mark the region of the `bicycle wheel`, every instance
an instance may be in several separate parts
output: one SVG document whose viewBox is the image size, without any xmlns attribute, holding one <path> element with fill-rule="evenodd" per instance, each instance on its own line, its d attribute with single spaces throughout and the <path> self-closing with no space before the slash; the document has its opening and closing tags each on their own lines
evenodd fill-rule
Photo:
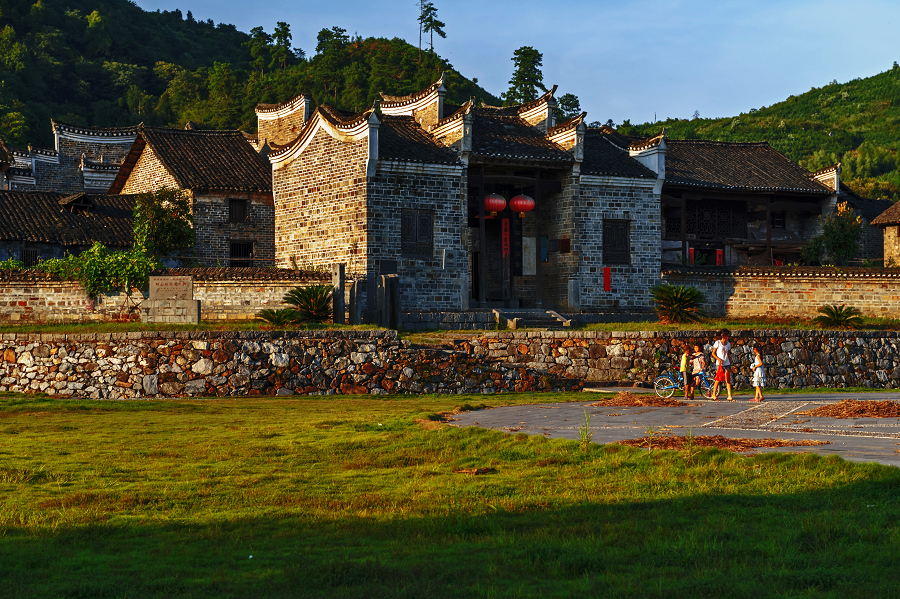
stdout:
<svg viewBox="0 0 900 599">
<path fill-rule="evenodd" d="M 702 377 L 699 386 L 702 394 L 705 398 L 710 399 L 712 398 L 712 388 L 708 380 L 704 377 Z"/>
<path fill-rule="evenodd" d="M 670 377 L 666 376 L 660 376 L 654 380 L 654 389 L 658 397 L 663 398 L 670 398 L 678 387 Z"/>
</svg>

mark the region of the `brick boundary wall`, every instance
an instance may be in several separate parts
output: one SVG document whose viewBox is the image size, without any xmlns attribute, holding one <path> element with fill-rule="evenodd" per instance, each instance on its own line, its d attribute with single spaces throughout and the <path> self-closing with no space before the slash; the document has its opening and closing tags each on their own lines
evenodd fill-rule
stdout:
<svg viewBox="0 0 900 599">
<path fill-rule="evenodd" d="M 811 318 L 818 315 L 817 309 L 826 304 L 844 304 L 858 308 L 867 317 L 896 317 L 900 306 L 900 268 L 825 267 L 667 267 L 663 271 L 663 283 L 694 286 L 706 295 L 707 302 L 705 307 L 709 315 L 736 317 L 792 317 Z"/>
<path fill-rule="evenodd" d="M 122 293 L 101 294 L 96 302 L 84 290 L 79 282 L 49 279 L 43 271 L 29 270 L 0 271 L 0 323 L 95 322 L 140 319 L 139 305 L 146 295 L 138 291 L 133 291 L 130 304 Z M 317 284 L 331 284 L 330 274 L 284 269 L 250 268 L 199 268 L 195 269 L 169 269 L 158 274 L 177 276 L 188 275 L 193 277 L 194 299 L 201 300 L 201 319 L 206 321 L 227 320 L 253 320 L 259 310 L 284 308 L 282 297 L 295 287 Z"/>
<path fill-rule="evenodd" d="M 530 332 L 490 332 L 477 339 L 457 343 L 456 348 L 471 355 L 520 365 L 535 371 L 584 380 L 648 385 L 663 369 L 677 370 L 683 345 L 700 345 L 710 363 L 714 331 L 655 332 L 651 331 L 610 332 L 594 331 L 534 331 Z M 752 345 L 759 345 L 764 360 L 768 387 L 779 388 L 855 387 L 900 388 L 900 333 L 889 331 L 864 331 L 753 330 L 749 331 L 732 331 L 732 360 L 737 386 L 749 388 Z"/>
<path fill-rule="evenodd" d="M 399 340 L 396 331 L 346 330 L 266 332 L 254 331 L 146 332 L 94 334 L 3 334 L 0 343 L 0 391 L 21 392 L 42 392 L 56 396 L 98 399 L 124 399 L 146 397 L 357 394 L 420 393 L 454 394 L 523 391 L 580 391 L 582 382 L 457 351 L 410 348 L 409 342 Z"/>
</svg>

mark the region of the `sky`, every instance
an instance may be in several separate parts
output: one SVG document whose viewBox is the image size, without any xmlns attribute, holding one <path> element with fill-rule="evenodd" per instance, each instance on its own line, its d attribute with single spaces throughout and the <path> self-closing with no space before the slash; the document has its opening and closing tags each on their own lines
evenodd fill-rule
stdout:
<svg viewBox="0 0 900 599">
<path fill-rule="evenodd" d="M 650 0 L 570 0 L 566 3 L 530 0 L 456 0 L 452 2 L 433 0 L 448 37 L 435 40 L 435 50 L 466 77 L 478 79 L 480 85 L 497 96 L 508 88 L 514 49 L 530 45 L 542 53 L 545 85 L 559 84 L 557 96 L 569 92 L 578 96 L 589 120 L 640 123 L 668 118 L 690 118 L 697 110 L 702 117 L 728 117 L 769 105 L 834 81 L 843 82 L 887 71 L 900 56 L 900 2 L 871 0 L 846 1 L 696 0 L 672 1 Z M 338 26 L 363 37 L 399 37 L 418 44 L 417 0 L 314 2 L 249 2 L 245 0 L 136 0 L 144 10 L 191 10 L 194 18 L 234 24 L 242 32 L 261 25 L 271 34 L 277 21 L 290 23 L 294 46 L 314 54 L 318 30 Z"/>
</svg>

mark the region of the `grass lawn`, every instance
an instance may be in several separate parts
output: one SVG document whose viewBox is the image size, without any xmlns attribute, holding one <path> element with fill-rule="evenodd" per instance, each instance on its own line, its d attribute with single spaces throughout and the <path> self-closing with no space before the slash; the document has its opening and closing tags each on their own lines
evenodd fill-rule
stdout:
<svg viewBox="0 0 900 599">
<path fill-rule="evenodd" d="M 321 397 L 317 398 L 106 402 L 0 397 L 0 578 L 4 597 L 569 597 L 580 594 L 590 597 L 896 597 L 900 592 L 900 469 L 803 454 L 768 454 L 748 457 L 707 449 L 696 455 L 594 445 L 584 452 L 578 442 L 436 425 L 427 419 L 460 403 L 459 397 Z M 467 396 L 468 403 L 490 405 L 599 399 L 584 394 Z M 493 467 L 497 473 L 479 476 L 452 473 L 455 469 Z"/>
</svg>

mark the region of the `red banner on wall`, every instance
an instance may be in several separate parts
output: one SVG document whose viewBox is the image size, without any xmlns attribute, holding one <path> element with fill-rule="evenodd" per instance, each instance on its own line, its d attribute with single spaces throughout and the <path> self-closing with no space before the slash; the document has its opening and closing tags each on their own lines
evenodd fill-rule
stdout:
<svg viewBox="0 0 900 599">
<path fill-rule="evenodd" d="M 611 291 L 611 267 L 604 267 L 603 277 L 604 285 L 604 291 Z"/>
<path fill-rule="evenodd" d="M 502 257 L 505 258 L 509 256 L 510 250 L 510 222 L 508 218 L 504 218 L 502 221 Z"/>
<path fill-rule="evenodd" d="M 716 250 L 716 265 L 724 265 L 724 250 Z"/>
</svg>

